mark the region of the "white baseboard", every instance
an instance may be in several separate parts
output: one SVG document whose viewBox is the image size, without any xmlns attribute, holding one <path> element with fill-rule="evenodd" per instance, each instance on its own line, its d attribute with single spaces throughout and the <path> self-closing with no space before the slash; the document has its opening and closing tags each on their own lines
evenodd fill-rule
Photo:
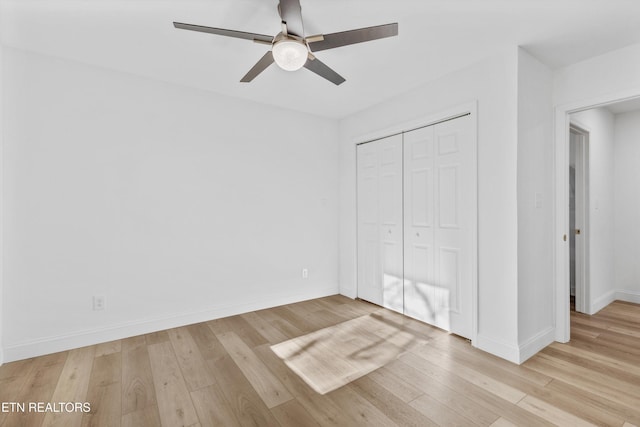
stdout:
<svg viewBox="0 0 640 427">
<path fill-rule="evenodd" d="M 616 300 L 616 296 L 617 292 L 612 290 L 603 295 L 592 302 L 587 313 L 591 315 L 596 314 L 596 313 L 611 303 Z"/>
<path fill-rule="evenodd" d="M 264 299 L 232 305 L 216 307 L 210 310 L 175 314 L 167 316 L 139 320 L 116 325 L 110 325 L 100 329 L 81 331 L 69 334 L 47 337 L 8 346 L 1 350 L 5 364 L 9 362 L 106 342 L 158 331 L 187 325 L 248 312 L 337 294 L 339 290 L 337 286 L 332 286 L 326 288 L 313 290 L 293 295 L 279 295 L 268 299 Z"/>
<path fill-rule="evenodd" d="M 519 346 L 519 364 L 524 363 L 528 359 L 550 344 L 555 341 L 555 327 L 549 327 L 525 341 L 524 343 Z"/>
<path fill-rule="evenodd" d="M 618 300 L 639 304 L 640 304 L 640 292 L 636 291 L 621 290 L 617 290 L 615 293 L 615 299 Z"/>
<path fill-rule="evenodd" d="M 478 334 L 475 341 L 473 343 L 474 346 L 482 350 L 497 356 L 514 363 L 519 364 L 519 349 L 517 345 L 513 345 L 497 339 L 491 338 L 481 334 Z"/>
</svg>

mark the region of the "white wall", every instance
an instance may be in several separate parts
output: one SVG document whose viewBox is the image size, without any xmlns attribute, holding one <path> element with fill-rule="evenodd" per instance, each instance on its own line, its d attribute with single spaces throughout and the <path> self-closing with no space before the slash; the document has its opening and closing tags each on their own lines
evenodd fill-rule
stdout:
<svg viewBox="0 0 640 427">
<path fill-rule="evenodd" d="M 517 203 L 516 199 L 517 113 L 517 55 L 515 49 L 435 81 L 343 120 L 340 129 L 340 288 L 343 295 L 356 296 L 356 175 L 355 142 L 364 135 L 383 130 L 416 119 L 429 117 L 456 106 L 473 101 L 478 101 L 478 194 L 479 206 L 478 337 L 475 343 L 480 348 L 514 361 L 518 361 L 517 324 Z"/>
<path fill-rule="evenodd" d="M 338 292 L 337 189 L 338 166 L 337 123 L 326 119 L 224 97 L 58 59 L 7 49 L 5 53 L 5 103 L 4 261 L 4 342 L 6 361 L 241 312 Z M 106 295 L 106 311 L 92 311 L 92 295 Z M 309 268 L 309 279 L 301 279 L 301 268 Z"/>
<path fill-rule="evenodd" d="M 517 166 L 518 220 L 518 340 L 521 348 L 520 361 L 524 361 L 554 340 L 554 320 L 553 303 L 554 299 L 553 270 L 553 148 L 552 126 L 553 114 L 551 101 L 552 95 L 552 71 L 523 49 L 518 50 L 518 143 Z"/>
<path fill-rule="evenodd" d="M 587 305 L 586 309 L 588 314 L 594 314 L 612 301 L 615 288 L 614 269 L 615 256 L 614 243 L 614 115 L 605 108 L 596 108 L 572 114 L 570 118 L 572 122 L 589 131 L 589 174 L 588 178 L 589 192 L 589 223 L 587 231 L 589 242 L 589 258 L 587 266 L 589 270 L 589 288 Z"/>
<path fill-rule="evenodd" d="M 557 70 L 554 74 L 554 105 L 577 104 L 589 107 L 591 102 L 601 102 L 605 100 L 613 100 L 633 94 L 640 94 L 640 44 L 636 44 L 607 53 Z"/>
<path fill-rule="evenodd" d="M 640 216 L 640 194 L 638 190 L 640 157 L 640 111 L 615 115 L 615 142 L 614 155 L 615 169 L 614 180 L 615 184 L 614 201 L 615 281 L 616 297 L 628 301 L 640 303 L 640 265 L 638 261 L 638 242 L 640 242 L 640 228 L 637 223 Z"/>
</svg>

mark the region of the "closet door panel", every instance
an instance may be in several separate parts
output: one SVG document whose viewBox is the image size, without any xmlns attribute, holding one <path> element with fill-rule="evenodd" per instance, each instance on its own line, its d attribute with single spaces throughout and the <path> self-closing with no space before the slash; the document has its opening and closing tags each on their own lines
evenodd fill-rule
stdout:
<svg viewBox="0 0 640 427">
<path fill-rule="evenodd" d="M 380 177 L 381 181 L 380 202 L 381 214 L 380 229 L 380 239 L 382 246 L 382 258 L 383 306 L 396 311 L 403 312 L 403 248 L 402 244 L 403 234 L 402 212 L 403 206 L 402 181 L 402 135 L 396 135 L 376 142 L 380 147 Z"/>
<path fill-rule="evenodd" d="M 379 220 L 379 146 L 366 144 L 357 146 L 357 263 L 358 297 L 376 304 L 382 304 L 382 287 L 380 261 Z"/>
<path fill-rule="evenodd" d="M 402 216 L 402 135 L 397 135 L 357 146 L 358 193 L 358 297 L 394 310 L 403 312 Z"/>
<path fill-rule="evenodd" d="M 435 277 L 433 245 L 434 229 L 434 130 L 432 126 L 405 133 L 404 138 L 404 243 L 405 301 L 404 308 L 406 314 L 429 323 L 433 323 L 435 319 L 434 303 L 436 290 L 434 284 Z"/>
<path fill-rule="evenodd" d="M 436 315 L 435 325 L 465 337 L 471 337 L 472 319 L 472 277 L 471 273 L 473 248 L 472 223 L 476 217 L 472 202 L 475 195 L 476 178 L 473 174 L 475 161 L 474 149 L 471 136 L 471 116 L 467 116 L 434 125 L 434 141 L 437 148 L 434 159 L 435 167 L 438 171 L 435 180 L 435 189 L 438 202 L 435 211 L 434 244 L 435 261 L 437 268 L 435 305 Z"/>
</svg>

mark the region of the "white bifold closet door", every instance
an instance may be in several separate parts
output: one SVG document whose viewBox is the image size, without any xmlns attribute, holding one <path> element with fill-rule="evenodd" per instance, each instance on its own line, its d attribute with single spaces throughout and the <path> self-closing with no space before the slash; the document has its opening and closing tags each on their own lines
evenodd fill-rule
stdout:
<svg viewBox="0 0 640 427">
<path fill-rule="evenodd" d="M 469 115 L 410 132 L 404 133 L 404 310 L 405 314 L 470 339 L 472 330 L 472 275 L 474 248 L 473 223 L 476 219 L 474 204 L 476 179 L 474 175 L 475 151 L 471 143 L 471 120 Z"/>
<path fill-rule="evenodd" d="M 402 182 L 402 135 L 396 135 L 370 143 L 357 146 L 358 192 L 358 296 L 363 299 L 399 312 L 403 313 L 403 293 Z"/>
<path fill-rule="evenodd" d="M 476 220 L 475 199 L 475 148 L 472 144 L 470 115 L 357 146 L 358 190 L 358 296 L 364 299 L 469 338 L 472 331 L 472 292 L 474 256 L 476 252 L 473 225 Z"/>
</svg>

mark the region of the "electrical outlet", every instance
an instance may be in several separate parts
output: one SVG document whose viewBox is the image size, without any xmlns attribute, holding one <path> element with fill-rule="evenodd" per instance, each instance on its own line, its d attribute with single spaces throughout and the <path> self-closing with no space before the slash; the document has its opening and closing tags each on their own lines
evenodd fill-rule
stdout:
<svg viewBox="0 0 640 427">
<path fill-rule="evenodd" d="M 302 269 L 302 277 L 303 279 L 307 279 L 308 277 L 308 270 L 309 269 L 306 268 Z"/>
<path fill-rule="evenodd" d="M 105 308 L 106 301 L 104 296 L 93 296 L 93 310 L 95 311 L 104 310 Z"/>
</svg>

